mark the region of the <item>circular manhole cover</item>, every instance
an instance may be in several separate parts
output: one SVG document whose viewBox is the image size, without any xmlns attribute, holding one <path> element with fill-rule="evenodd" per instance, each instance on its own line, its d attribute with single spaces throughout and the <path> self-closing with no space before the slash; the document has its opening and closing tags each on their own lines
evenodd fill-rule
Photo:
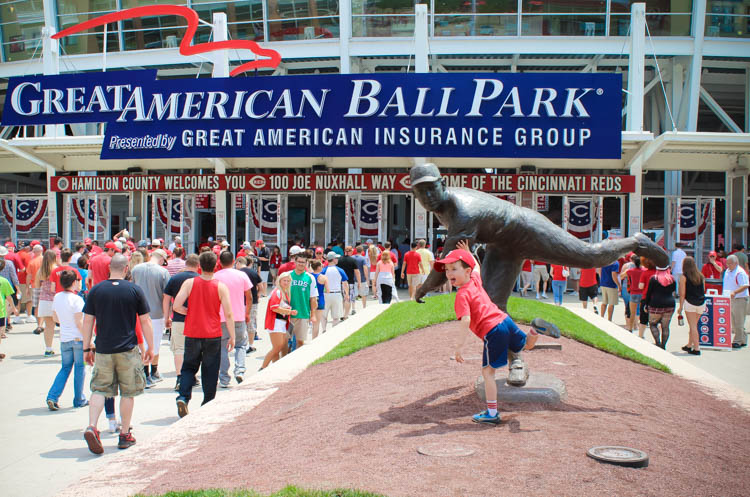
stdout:
<svg viewBox="0 0 750 497">
<path fill-rule="evenodd" d="M 472 447 L 449 443 L 434 443 L 418 447 L 417 452 L 423 455 L 438 457 L 465 457 L 474 454 L 476 450 Z"/>
<path fill-rule="evenodd" d="M 599 461 L 622 466 L 633 467 L 639 468 L 648 466 L 649 462 L 649 456 L 644 452 L 633 448 L 618 446 L 599 446 L 590 448 L 587 452 L 587 456 Z"/>
</svg>

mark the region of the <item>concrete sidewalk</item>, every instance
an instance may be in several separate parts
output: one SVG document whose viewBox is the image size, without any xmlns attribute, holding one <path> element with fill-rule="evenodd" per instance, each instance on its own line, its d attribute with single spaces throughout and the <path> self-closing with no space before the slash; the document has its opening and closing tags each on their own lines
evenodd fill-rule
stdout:
<svg viewBox="0 0 750 497">
<path fill-rule="evenodd" d="M 750 395 L 750 348 L 746 347 L 741 349 L 727 350 L 702 349 L 701 356 L 690 355 L 680 349 L 687 344 L 689 331 L 686 319 L 684 326 L 679 326 L 676 314 L 670 324 L 670 336 L 667 343 L 666 352 L 673 358 L 679 358 L 685 363 L 705 372 L 707 378 L 717 378 Z M 563 300 L 563 305 L 586 320 L 603 329 L 630 347 L 676 369 L 671 365 L 666 363 L 664 351 L 655 346 L 650 330 L 646 327 L 643 339 L 639 339 L 637 333 L 631 334 L 625 330 L 625 308 L 621 298 L 615 309 L 612 323 L 595 314 L 590 303 L 587 311 L 583 309 L 582 304 L 578 301 L 577 294 L 567 294 Z M 542 300 L 547 303 L 553 303 L 549 293 L 550 300 Z M 614 328 L 605 325 L 608 324 L 615 324 Z M 631 341 L 628 336 L 637 338 Z M 748 326 L 746 321 L 746 331 Z"/>
<path fill-rule="evenodd" d="M 104 468 L 110 471 L 113 459 L 135 451 L 179 420 L 175 405 L 176 393 L 173 389 L 176 376 L 168 340 L 162 342 L 159 370 L 165 380 L 136 398 L 133 422 L 133 432 L 138 445 L 125 451 L 117 451 L 117 435 L 107 432 L 108 424 L 103 412 L 99 422 L 105 453 L 99 457 L 90 453 L 82 436 L 88 421 L 88 408 L 73 408 L 73 372 L 59 401 L 61 409 L 55 412 L 49 411 L 45 402 L 47 393 L 60 367 L 59 339 L 56 333 L 53 348 L 59 354 L 45 358 L 42 335 L 33 335 L 34 324 L 18 324 L 0 344 L 0 351 L 7 355 L 0 365 L 0 379 L 5 397 L 0 406 L 0 419 L 4 420 L 0 433 L 0 494 L 4 497 L 43 497 L 54 495 L 89 474 L 107 476 L 99 472 Z M 366 312 L 361 312 L 361 302 L 356 304 L 357 314 L 334 329 L 329 325 L 327 333 L 287 357 L 283 371 L 293 377 L 294 365 L 303 369 L 307 366 L 307 355 L 324 343 L 333 348 L 332 340 L 346 331 L 352 332 L 387 307 L 369 299 Z M 255 342 L 257 351 L 248 355 L 245 380 L 239 389 L 233 379 L 231 389 L 218 389 L 216 401 L 209 404 L 233 405 L 227 400 L 235 397 L 235 390 L 248 391 L 271 344 L 267 333 L 259 331 L 260 341 Z M 199 408 L 203 393 L 199 387 L 194 390 L 190 419 Z M 263 324 L 267 300 L 261 298 L 258 315 L 259 330 Z M 84 390 L 86 397 L 90 397 L 91 368 L 87 366 Z M 110 495 L 108 489 L 100 488 L 92 495 Z M 140 464 L 151 464 L 151 458 L 140 458 Z M 264 371 L 265 376 L 278 368 L 274 365 Z M 259 390 L 270 394 L 264 386 Z"/>
</svg>

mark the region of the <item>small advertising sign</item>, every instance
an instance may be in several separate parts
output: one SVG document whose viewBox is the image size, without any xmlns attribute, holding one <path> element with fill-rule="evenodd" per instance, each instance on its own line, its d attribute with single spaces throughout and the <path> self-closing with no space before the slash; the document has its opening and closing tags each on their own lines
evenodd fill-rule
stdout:
<svg viewBox="0 0 750 497">
<path fill-rule="evenodd" d="M 705 347 L 718 349 L 731 350 L 731 322 L 730 299 L 719 295 L 713 292 L 709 292 L 706 296 L 706 309 L 699 319 L 698 326 L 700 345 L 701 349 Z"/>
</svg>

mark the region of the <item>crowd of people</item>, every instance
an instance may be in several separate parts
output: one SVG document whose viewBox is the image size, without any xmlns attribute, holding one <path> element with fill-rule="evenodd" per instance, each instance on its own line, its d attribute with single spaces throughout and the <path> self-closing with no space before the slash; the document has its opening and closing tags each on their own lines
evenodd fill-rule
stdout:
<svg viewBox="0 0 750 497">
<path fill-rule="evenodd" d="M 614 308 L 622 297 L 625 305 L 626 329 L 644 338 L 647 326 L 656 345 L 665 349 L 670 333 L 670 323 L 675 314 L 687 320 L 689 328 L 689 341 L 681 350 L 693 355 L 701 355 L 698 335 L 698 320 L 705 310 L 705 295 L 709 288 L 719 289 L 732 300 L 732 347 L 736 349 L 747 345 L 747 335 L 744 330 L 744 322 L 750 311 L 748 287 L 748 259 L 742 244 L 736 243 L 731 254 L 710 250 L 707 262 L 699 269 L 694 258 L 686 254 L 684 244 L 678 244 L 671 256 L 671 264 L 667 267 L 656 267 L 652 261 L 632 253 L 604 267 L 598 268 L 574 268 L 533 260 L 524 261 L 518 288 L 522 296 L 527 297 L 530 288 L 534 289 L 537 299 L 548 299 L 547 290 L 551 283 L 555 304 L 561 305 L 563 293 L 577 293 L 584 309 L 592 300 L 594 312 L 612 321 Z M 599 308 L 599 294 L 602 302 Z"/>
<path fill-rule="evenodd" d="M 371 299 L 387 304 L 398 299 L 398 286 L 421 283 L 436 259 L 423 240 L 412 244 L 414 249 L 402 253 L 389 242 L 381 244 L 368 240 L 354 247 L 335 241 L 325 246 L 304 247 L 299 242 L 291 246 L 285 258 L 278 246 L 267 248 L 263 240 L 244 242 L 235 254 L 227 241 L 209 239 L 200 245 L 198 254 L 188 254 L 178 236 L 171 240 L 134 240 L 125 229 L 106 242 L 86 239 L 66 249 L 59 237 L 47 248 L 37 239 L 29 243 L 8 241 L 0 250 L 0 296 L 6 303 L 0 306 L 0 330 L 4 339 L 15 324 L 34 323 L 34 334 L 43 335 L 45 357 L 58 355 L 53 343 L 58 325 L 61 366 L 45 398 L 49 410 L 60 410 L 60 398 L 72 371 L 74 378 L 74 407 L 89 407 L 89 424 L 83 435 L 92 453 L 104 452 L 97 421 L 104 409 L 111 432 L 119 432 L 119 449 L 135 444 L 131 423 L 135 397 L 163 380 L 159 370 L 161 345 L 168 338 L 176 372 L 177 414 L 186 416 L 194 385 L 203 386 L 203 404 L 215 398 L 217 388 L 228 388 L 233 380 L 242 384 L 247 369 L 246 354 L 253 352 L 258 333 L 258 307 L 262 297 L 269 297 L 263 327 L 272 344 L 263 361 L 262 369 L 312 339 L 356 313 L 356 301 L 364 308 Z M 84 395 L 85 364 L 93 365 L 90 399 Z M 119 395 L 119 422 L 116 415 L 115 399 Z"/>
<path fill-rule="evenodd" d="M 40 241 L 6 243 L 0 249 L 0 296 L 6 305 L 0 305 L 0 344 L 14 324 L 35 323 L 34 334 L 43 335 L 45 357 L 57 355 L 53 347 L 55 328 L 59 326 L 61 366 L 46 396 L 47 408 L 58 411 L 59 401 L 71 372 L 74 376 L 74 407 L 89 406 L 89 425 L 83 435 L 93 453 L 103 452 L 97 421 L 104 409 L 112 432 L 119 432 L 119 449 L 135 444 L 131 423 L 135 397 L 163 380 L 159 370 L 161 343 L 168 336 L 176 373 L 177 411 L 180 417 L 188 415 L 193 386 L 202 385 L 204 405 L 215 397 L 217 388 L 228 388 L 233 380 L 241 384 L 247 372 L 246 354 L 255 351 L 254 341 L 258 339 L 258 308 L 261 298 L 268 297 L 263 328 L 272 344 L 262 363 L 261 370 L 356 313 L 356 301 L 365 309 L 369 299 L 388 304 L 398 299 L 397 288 L 408 288 L 411 299 L 443 254 L 439 246 L 434 254 L 424 239 L 399 245 L 366 241 L 351 247 L 334 240 L 326 246 L 304 247 L 300 241 L 290 247 L 285 257 L 278 246 L 268 248 L 262 240 L 243 242 L 235 254 L 227 241 L 208 239 L 199 246 L 199 254 L 187 253 L 180 240 L 135 240 L 124 230 L 102 244 L 89 238 L 66 249 L 57 237 L 47 250 Z M 549 285 L 559 306 L 565 292 L 577 292 L 584 309 L 592 299 L 595 311 L 611 320 L 620 296 L 625 300 L 626 328 L 643 338 L 647 326 L 657 346 L 666 348 L 673 314 L 685 315 L 691 332 L 684 351 L 699 355 L 698 320 L 703 312 L 707 281 L 721 279 L 724 293 L 732 299 L 733 348 L 747 346 L 744 324 L 748 301 L 748 259 L 741 245 L 727 258 L 713 251 L 701 271 L 680 246 L 672 255 L 671 267 L 656 267 L 650 260 L 631 254 L 602 268 L 575 268 L 538 261 L 524 261 L 517 289 L 525 297 L 533 284 L 537 299 L 546 299 Z M 90 400 L 84 396 L 85 366 L 93 365 Z M 118 423 L 115 407 L 115 397 L 120 396 Z M 452 291 L 450 279 L 442 290 Z"/>
</svg>

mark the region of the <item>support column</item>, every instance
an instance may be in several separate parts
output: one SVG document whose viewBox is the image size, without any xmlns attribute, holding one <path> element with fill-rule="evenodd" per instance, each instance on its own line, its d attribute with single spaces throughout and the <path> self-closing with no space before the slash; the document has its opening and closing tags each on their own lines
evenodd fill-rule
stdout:
<svg viewBox="0 0 750 497">
<path fill-rule="evenodd" d="M 629 221 L 627 225 L 627 235 L 631 236 L 641 231 L 642 208 L 643 170 L 643 161 L 637 160 L 630 166 L 630 174 L 635 177 L 635 191 L 629 195 Z"/>
<path fill-rule="evenodd" d="M 744 128 L 746 133 L 750 133 L 750 68 L 746 68 L 745 73 L 745 117 Z"/>
<path fill-rule="evenodd" d="M 696 131 L 698 118 L 701 81 L 706 9 L 706 0 L 694 0 L 693 5 L 692 25 L 693 45 L 692 55 L 687 84 L 688 113 L 685 131 Z"/>
<path fill-rule="evenodd" d="M 352 23 L 351 0 L 341 0 L 339 3 L 340 15 L 339 13 L 340 29 L 339 39 L 340 47 L 340 74 L 349 74 L 351 71 L 351 59 L 349 51 L 349 45 L 352 34 Z"/>
<path fill-rule="evenodd" d="M 643 131 L 643 119 L 645 67 L 645 3 L 633 3 L 631 9 L 631 34 L 629 42 L 630 47 L 628 75 L 626 126 L 626 131 Z"/>
<path fill-rule="evenodd" d="M 429 59 L 428 55 L 429 51 L 428 38 L 428 25 L 427 4 L 417 4 L 415 7 L 415 73 L 429 73 Z M 413 165 L 423 164 L 427 162 L 427 158 L 423 157 L 413 157 Z"/>
<path fill-rule="evenodd" d="M 59 74 L 59 45 L 57 40 L 51 39 L 55 32 L 54 28 L 48 25 L 42 29 L 43 45 L 43 50 L 42 54 L 43 62 L 43 71 L 44 75 L 55 75 Z M 56 193 L 51 191 L 51 179 L 55 174 L 55 170 L 49 166 L 45 166 L 46 171 L 48 206 L 48 227 L 49 237 L 52 238 L 58 235 L 58 220 L 57 197 Z M 64 125 L 44 125 L 44 137 L 53 137 L 64 136 Z"/>
<path fill-rule="evenodd" d="M 226 190 L 218 190 L 215 192 L 216 198 L 216 237 L 227 238 L 227 194 Z M 229 52 L 225 50 L 212 51 L 213 63 L 212 78 L 225 78 L 229 77 Z M 213 13 L 213 38 L 215 42 L 225 41 L 228 39 L 227 26 L 227 18 L 225 13 Z M 216 174 L 226 174 L 226 161 L 214 158 L 213 161 Z"/>
</svg>

